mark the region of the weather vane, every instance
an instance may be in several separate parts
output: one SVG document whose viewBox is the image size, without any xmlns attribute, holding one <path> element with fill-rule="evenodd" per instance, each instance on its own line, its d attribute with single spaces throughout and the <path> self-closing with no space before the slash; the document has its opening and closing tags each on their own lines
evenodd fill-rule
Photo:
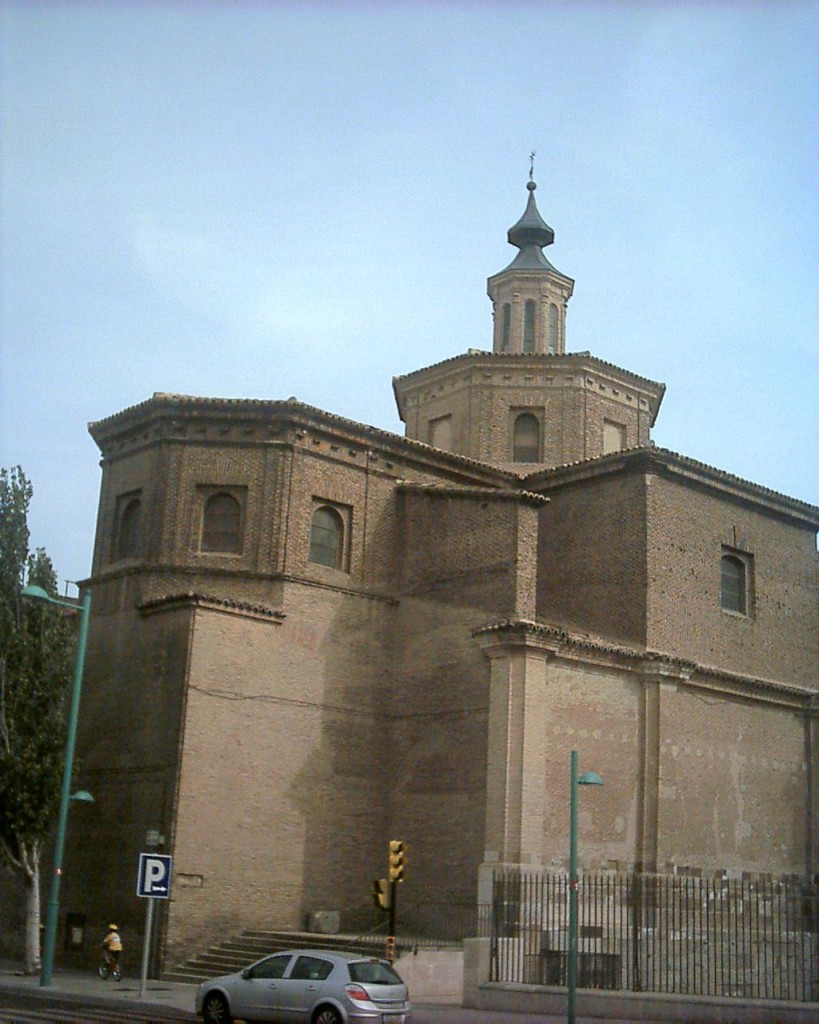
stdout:
<svg viewBox="0 0 819 1024">
<path fill-rule="evenodd" d="M 531 182 L 533 179 L 534 160 L 536 156 L 536 152 L 532 151 L 530 154 L 530 171 L 529 178 Z"/>
</svg>

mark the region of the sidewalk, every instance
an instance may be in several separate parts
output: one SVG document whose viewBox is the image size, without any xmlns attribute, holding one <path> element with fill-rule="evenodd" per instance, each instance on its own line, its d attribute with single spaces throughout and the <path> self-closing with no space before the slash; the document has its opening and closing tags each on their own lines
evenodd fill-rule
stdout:
<svg viewBox="0 0 819 1024">
<path fill-rule="evenodd" d="M 152 979 L 146 981 L 144 997 L 140 999 L 140 978 L 127 975 L 118 983 L 110 979 L 103 981 L 96 973 L 57 969 L 54 973 L 49 987 L 40 988 L 38 975 L 22 975 L 19 964 L 0 960 L 0 994 L 4 991 L 34 991 L 57 998 L 62 996 L 73 997 L 81 996 L 86 1003 L 135 1003 L 143 1007 L 186 1012 L 192 1021 L 197 1019 L 194 1013 L 194 997 L 197 985 L 168 982 Z"/>
</svg>

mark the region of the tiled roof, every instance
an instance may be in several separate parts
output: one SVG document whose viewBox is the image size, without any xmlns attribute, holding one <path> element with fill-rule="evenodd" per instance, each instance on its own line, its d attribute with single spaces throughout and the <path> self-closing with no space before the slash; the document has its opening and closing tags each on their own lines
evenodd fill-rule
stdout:
<svg viewBox="0 0 819 1024">
<path fill-rule="evenodd" d="M 522 361 L 528 360 L 553 361 L 559 365 L 566 360 L 581 360 L 595 366 L 607 369 L 654 388 L 658 387 L 665 391 L 665 384 L 649 379 L 592 355 L 587 351 L 554 354 L 512 353 L 508 352 L 498 353 L 486 350 L 471 349 L 466 353 L 460 354 L 403 375 L 393 376 L 393 385 L 408 380 L 432 370 L 436 370 L 450 365 L 454 367 L 460 362 L 475 359 Z"/>
<path fill-rule="evenodd" d="M 203 412 L 242 411 L 261 414 L 287 413 L 296 414 L 361 435 L 361 440 L 371 439 L 400 448 L 455 463 L 467 469 L 471 467 L 484 473 L 488 472 L 500 479 L 510 481 L 522 480 L 524 475 L 499 468 L 489 463 L 437 448 L 427 443 L 335 414 L 299 401 L 292 397 L 286 400 L 234 399 L 182 395 L 157 392 L 149 399 L 120 411 L 104 419 L 90 422 L 87 428 L 96 442 L 109 430 L 130 417 L 159 411 L 163 404 L 187 406 L 191 410 L 198 406 Z"/>
<path fill-rule="evenodd" d="M 809 520 L 816 520 L 819 527 L 819 507 L 784 494 L 671 450 L 650 444 L 621 450 L 592 458 L 534 471 L 524 478 L 533 487 L 545 485 L 552 479 L 556 482 L 576 471 L 582 472 L 644 457 L 661 464 L 688 471 L 724 487 L 734 487 L 755 497 L 786 504 L 790 510 L 797 511 Z"/>
<path fill-rule="evenodd" d="M 398 450 L 429 455 L 468 471 L 471 467 L 483 474 L 488 473 L 498 481 L 501 491 L 505 481 L 515 491 L 525 490 L 534 493 L 551 483 L 557 484 L 570 477 L 583 478 L 592 471 L 632 460 L 646 459 L 691 474 L 722 488 L 732 488 L 755 500 L 776 504 L 790 513 L 819 526 L 819 507 L 810 504 L 673 451 L 650 444 L 621 450 L 593 458 L 522 473 L 500 468 L 490 463 L 440 449 L 421 441 L 349 419 L 291 398 L 283 400 L 207 398 L 157 392 L 150 399 L 88 425 L 94 439 L 131 417 L 150 413 L 165 405 L 177 405 L 209 412 L 240 411 L 262 414 L 289 413 L 311 419 L 329 427 L 336 426 Z M 455 362 L 466 357 L 459 356 L 445 362 Z M 529 358 L 505 355 L 501 358 Z M 602 362 L 590 356 L 583 356 L 595 362 Z"/>
<path fill-rule="evenodd" d="M 484 487 L 473 487 L 444 484 L 424 484 L 408 482 L 402 482 L 397 485 L 399 490 L 419 492 L 441 497 L 460 497 L 477 498 L 483 500 L 524 500 L 533 504 L 540 505 L 548 503 L 550 499 L 544 495 L 531 491 L 515 489 L 504 489 Z"/>
<path fill-rule="evenodd" d="M 220 611 L 225 611 L 278 621 L 283 620 L 286 614 L 281 611 L 268 606 L 254 604 L 187 591 L 184 592 L 168 594 L 145 601 L 138 605 L 139 612 L 150 612 L 181 605 L 190 605 Z"/>
</svg>

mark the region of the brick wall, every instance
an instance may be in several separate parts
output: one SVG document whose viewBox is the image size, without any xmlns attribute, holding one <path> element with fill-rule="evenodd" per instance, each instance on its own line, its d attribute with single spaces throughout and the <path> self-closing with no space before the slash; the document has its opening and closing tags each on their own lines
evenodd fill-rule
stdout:
<svg viewBox="0 0 819 1024">
<path fill-rule="evenodd" d="M 617 641 L 641 644 L 645 640 L 646 592 L 646 566 L 644 510 L 644 482 L 638 474 L 619 474 L 597 479 L 582 486 L 571 486 L 549 491 L 550 503 L 542 510 L 539 546 L 538 616 L 547 621 L 586 631 Z"/>
<path fill-rule="evenodd" d="M 480 608 L 495 618 L 533 615 L 538 523 L 537 508 L 543 502 L 517 494 L 448 489 L 412 491 L 405 488 L 400 490 L 399 509 L 402 553 L 399 582 L 400 593 L 431 593 L 437 598 Z"/>
<path fill-rule="evenodd" d="M 74 786 L 90 790 L 96 802 L 88 805 L 71 804 L 60 911 L 86 914 L 88 941 L 93 942 L 112 918 L 122 927 L 130 961 L 135 963 L 145 915 L 145 902 L 136 896 L 137 864 L 147 830 L 156 826 L 171 844 L 176 788 L 177 755 L 186 681 L 190 611 L 180 606 L 162 616 L 142 616 L 134 608 L 139 590 L 139 578 L 131 573 L 94 588 L 78 731 Z"/>
<path fill-rule="evenodd" d="M 593 769 L 603 777 L 604 787 L 580 788 L 579 819 L 580 863 L 587 869 L 632 870 L 637 864 L 650 871 L 740 875 L 745 872 L 803 875 L 810 863 L 812 826 L 808 796 L 810 789 L 806 721 L 802 707 L 771 694 L 768 701 L 739 700 L 712 678 L 640 661 L 638 652 L 627 658 L 624 649 L 599 648 L 582 657 L 577 647 L 558 638 L 542 641 L 531 628 L 525 645 L 523 627 L 485 632 L 483 641 L 492 663 L 488 755 L 487 860 L 563 869 L 568 866 L 569 752 L 578 750 L 581 773 Z M 540 836 L 532 835 L 532 823 L 539 823 Z"/>
<path fill-rule="evenodd" d="M 819 617 L 815 587 L 816 553 L 814 530 L 747 503 L 688 484 L 680 478 L 658 474 L 647 477 L 647 551 L 649 583 L 646 636 L 648 647 L 724 670 L 816 687 L 816 666 L 819 661 Z M 720 559 L 725 550 L 745 552 L 752 558 L 748 615 L 739 615 L 722 610 L 720 599 Z"/>
<path fill-rule="evenodd" d="M 810 825 L 807 818 L 807 764 L 805 760 L 805 721 L 802 712 L 733 700 L 680 687 L 661 687 L 658 841 L 658 870 L 689 865 L 710 873 L 725 869 L 735 878 L 743 872 L 803 873 L 805 869 L 805 841 Z"/>
<path fill-rule="evenodd" d="M 403 540 L 398 613 L 395 622 L 394 693 L 392 702 L 391 827 L 408 844 L 410 865 L 403 895 L 414 900 L 458 901 L 474 899 L 484 844 L 489 670 L 472 633 L 489 620 L 533 611 L 538 502 L 519 496 L 401 488 L 398 515 Z"/>
<path fill-rule="evenodd" d="M 171 919 L 171 954 L 221 920 L 225 928 L 302 927 L 309 910 L 340 909 L 344 928 L 357 928 L 369 920 L 369 885 L 382 866 L 377 861 L 385 828 L 385 775 L 381 769 L 388 751 L 388 678 L 385 649 L 391 607 L 320 588 L 291 585 L 285 595 L 286 617 L 281 626 L 211 610 L 197 610 L 186 714 L 175 865 L 180 884 Z"/>
<path fill-rule="evenodd" d="M 640 745 L 639 686 L 630 674 L 602 668 L 590 671 L 588 667 L 555 660 L 547 665 L 543 735 L 545 758 L 543 795 L 544 819 L 542 862 L 545 866 L 567 868 L 568 863 L 569 765 L 571 750 L 578 750 L 580 773 L 594 769 L 604 778 L 604 787 L 584 787 L 580 790 L 578 812 L 578 838 L 580 862 L 584 868 L 605 868 L 617 863 L 633 863 L 638 841 L 639 760 L 635 755 Z"/>
<path fill-rule="evenodd" d="M 431 422 L 447 416 L 451 421 L 451 451 L 498 466 L 512 468 L 512 429 L 515 417 L 524 410 L 536 414 L 542 426 L 542 466 L 556 466 L 594 457 L 603 454 L 603 425 L 606 418 L 623 427 L 625 448 L 648 444 L 651 424 L 663 392 L 662 386 L 636 377 L 611 365 L 580 355 L 552 356 L 508 356 L 477 354 L 446 362 L 395 381 L 408 437 L 431 443 Z"/>
<path fill-rule="evenodd" d="M 813 526 L 767 509 L 763 499 L 752 502 L 726 488 L 707 487 L 683 474 L 625 459 L 621 465 L 610 463 L 607 471 L 540 488 L 551 500 L 541 513 L 538 615 L 543 619 L 615 641 L 641 645 L 665 655 L 694 661 L 704 667 L 815 688 L 815 666 L 819 657 L 819 622 L 815 594 L 816 552 Z M 749 557 L 749 607 L 745 616 L 723 610 L 720 595 L 720 559 L 726 551 L 739 551 Z"/>
</svg>

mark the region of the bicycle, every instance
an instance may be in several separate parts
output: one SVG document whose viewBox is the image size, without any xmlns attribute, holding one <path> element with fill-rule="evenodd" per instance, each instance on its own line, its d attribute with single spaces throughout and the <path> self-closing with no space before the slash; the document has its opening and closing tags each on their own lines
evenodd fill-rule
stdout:
<svg viewBox="0 0 819 1024">
<path fill-rule="evenodd" d="M 101 979 L 106 981 L 109 976 L 118 983 L 122 977 L 122 968 L 118 959 L 110 961 L 104 957 L 98 967 L 98 972 Z"/>
</svg>

